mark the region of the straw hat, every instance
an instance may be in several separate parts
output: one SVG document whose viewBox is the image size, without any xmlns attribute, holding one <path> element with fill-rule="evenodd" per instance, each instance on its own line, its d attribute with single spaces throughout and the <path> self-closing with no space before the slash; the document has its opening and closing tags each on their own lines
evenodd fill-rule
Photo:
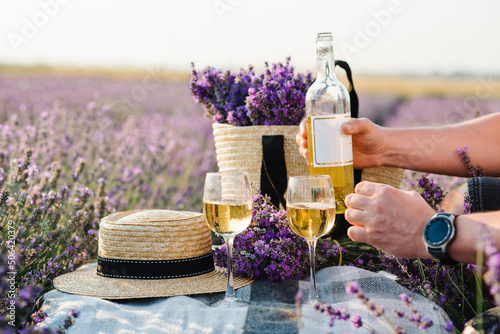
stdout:
<svg viewBox="0 0 500 334">
<path fill-rule="evenodd" d="M 69 293 L 111 299 L 121 299 L 144 298 L 222 292 L 226 290 L 227 280 L 224 269 L 214 266 L 210 232 L 201 213 L 161 210 L 135 210 L 111 214 L 101 220 L 99 231 L 97 270 L 93 268 L 77 270 L 55 278 L 54 285 L 58 290 Z M 250 284 L 252 280 L 244 278 L 234 277 L 234 287 L 238 288 Z"/>
</svg>

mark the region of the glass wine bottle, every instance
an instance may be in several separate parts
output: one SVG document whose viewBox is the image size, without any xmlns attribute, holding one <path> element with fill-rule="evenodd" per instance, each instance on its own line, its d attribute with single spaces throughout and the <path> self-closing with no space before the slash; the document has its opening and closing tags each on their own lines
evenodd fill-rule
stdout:
<svg viewBox="0 0 500 334">
<path fill-rule="evenodd" d="M 306 93 L 306 99 L 305 103 L 306 111 L 309 154 L 308 158 L 309 174 L 314 175 L 330 175 L 334 188 L 337 214 L 344 214 L 346 207 L 344 201 L 346 195 L 353 192 L 354 185 L 353 164 L 352 138 L 342 132 L 341 125 L 351 118 L 349 93 L 346 88 L 336 77 L 334 71 L 335 65 L 333 53 L 333 40 L 331 32 L 317 34 L 316 42 L 317 64 L 317 77 Z"/>
</svg>

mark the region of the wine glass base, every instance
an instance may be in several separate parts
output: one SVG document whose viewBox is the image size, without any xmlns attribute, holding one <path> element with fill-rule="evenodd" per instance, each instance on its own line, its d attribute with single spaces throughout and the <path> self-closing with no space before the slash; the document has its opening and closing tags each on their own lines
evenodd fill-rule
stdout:
<svg viewBox="0 0 500 334">
<path fill-rule="evenodd" d="M 310 304 L 314 304 L 313 305 L 316 303 L 323 303 L 321 299 L 319 298 L 316 298 L 312 299 L 307 299 L 303 302 Z"/>
<path fill-rule="evenodd" d="M 250 305 L 250 302 L 245 301 L 239 298 L 234 297 L 232 298 L 226 298 L 222 300 L 210 304 L 210 306 L 215 307 L 229 308 L 238 307 L 246 307 Z"/>
</svg>

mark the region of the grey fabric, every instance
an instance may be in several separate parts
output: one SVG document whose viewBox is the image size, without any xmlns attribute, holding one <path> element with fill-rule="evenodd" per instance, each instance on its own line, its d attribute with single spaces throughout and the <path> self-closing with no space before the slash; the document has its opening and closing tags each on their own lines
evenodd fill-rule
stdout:
<svg viewBox="0 0 500 334">
<path fill-rule="evenodd" d="M 299 288 L 307 295 L 309 287 L 309 281 L 298 281 L 273 282 L 258 281 L 236 291 L 239 297 L 251 301 L 251 306 L 242 308 L 230 309 L 215 308 L 208 305 L 213 301 L 223 298 L 223 293 L 165 298 L 143 299 L 116 302 L 52 291 L 46 294 L 42 309 L 49 315 L 42 326 L 53 328 L 60 326 L 63 322 L 68 311 L 74 309 L 80 311 L 80 316 L 67 332 L 84 334 L 99 333 L 236 333 L 298 333 L 294 298 Z M 344 291 L 346 283 L 353 280 L 357 281 L 367 296 L 377 305 L 384 305 L 386 313 L 393 323 L 404 327 L 408 333 L 421 332 L 407 320 L 395 318 L 393 310 L 397 309 L 409 314 L 408 309 L 399 299 L 400 293 L 406 293 L 414 298 L 414 306 L 422 316 L 429 316 L 435 324 L 428 332 L 433 333 L 440 333 L 444 320 L 440 309 L 423 297 L 412 293 L 386 276 L 352 267 L 332 267 L 323 269 L 317 273 L 319 294 L 323 300 L 335 307 L 342 307 L 352 315 L 359 313 L 364 322 L 380 332 L 388 332 L 387 328 L 367 312 L 365 306 Z M 349 321 L 337 321 L 332 329 L 328 326 L 328 317 L 314 310 L 310 304 L 302 304 L 301 311 L 302 333 L 357 332 L 366 333 L 365 329 L 354 329 Z"/>
</svg>

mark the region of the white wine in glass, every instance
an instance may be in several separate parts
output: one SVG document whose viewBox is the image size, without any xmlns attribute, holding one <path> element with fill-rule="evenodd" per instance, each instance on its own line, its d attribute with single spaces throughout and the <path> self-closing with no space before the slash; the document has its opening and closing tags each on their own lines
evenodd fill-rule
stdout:
<svg viewBox="0 0 500 334">
<path fill-rule="evenodd" d="M 315 249 L 318 238 L 327 234 L 331 231 L 334 226 L 336 210 L 334 191 L 330 175 L 309 175 L 307 176 L 295 176 L 289 178 L 287 194 L 287 212 L 289 225 L 296 234 L 305 238 L 308 244 L 309 249 L 310 271 L 310 283 L 311 285 L 308 298 L 308 302 L 316 302 L 320 301 L 316 288 L 315 265 Z"/>
<path fill-rule="evenodd" d="M 219 202 L 204 202 L 204 212 L 206 221 L 210 229 L 223 236 L 225 235 L 229 236 L 238 234 L 245 230 L 249 225 L 252 215 L 252 203 L 238 204 L 231 201 L 221 201 Z"/>
<path fill-rule="evenodd" d="M 252 217 L 253 203 L 249 178 L 247 173 L 237 172 L 221 172 L 219 173 L 207 173 L 205 181 L 203 200 L 203 210 L 205 220 L 210 229 L 223 237 L 225 241 L 227 249 L 227 266 L 228 274 L 227 287 L 225 297 L 222 301 L 216 303 L 212 306 L 231 307 L 238 307 L 250 305 L 249 303 L 236 297 L 233 283 L 232 264 L 232 252 L 234 237 L 245 230 L 250 224 Z"/>
</svg>

